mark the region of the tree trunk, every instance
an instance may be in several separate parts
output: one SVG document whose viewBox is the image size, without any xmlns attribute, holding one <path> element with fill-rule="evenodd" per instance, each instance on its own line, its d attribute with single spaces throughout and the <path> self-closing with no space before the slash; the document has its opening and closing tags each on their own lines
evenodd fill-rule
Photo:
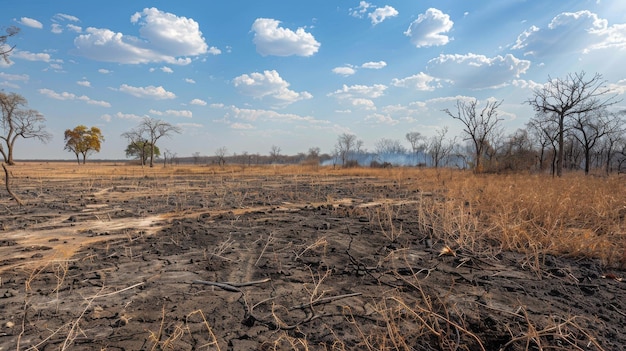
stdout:
<svg viewBox="0 0 626 351">
<path fill-rule="evenodd" d="M 10 186 L 10 174 L 6 167 L 5 163 L 2 163 L 2 168 L 4 169 L 5 177 L 5 185 L 6 189 L 10 196 L 12 196 L 19 206 L 23 206 L 24 202 L 13 192 Z"/>
<path fill-rule="evenodd" d="M 564 155 L 563 144 L 565 143 L 563 134 L 565 133 L 565 116 L 560 115 L 562 116 L 559 116 L 559 150 L 556 162 L 556 176 L 560 178 L 563 174 L 563 167 Z"/>
</svg>

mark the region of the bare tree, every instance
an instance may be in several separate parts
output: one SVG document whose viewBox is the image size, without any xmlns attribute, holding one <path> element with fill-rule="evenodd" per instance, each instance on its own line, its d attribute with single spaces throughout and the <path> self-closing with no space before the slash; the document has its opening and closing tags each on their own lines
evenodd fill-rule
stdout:
<svg viewBox="0 0 626 351">
<path fill-rule="evenodd" d="M 5 29 L 6 34 L 0 35 L 0 58 L 6 62 L 7 64 L 10 63 L 9 59 L 9 55 L 13 50 L 15 46 L 10 46 L 6 44 L 9 38 L 13 36 L 18 34 L 20 30 L 19 27 L 11 26 Z"/>
<path fill-rule="evenodd" d="M 224 146 L 215 151 L 215 155 L 218 159 L 218 162 L 220 166 L 224 166 L 226 162 L 225 158 L 227 154 L 227 148 Z"/>
<path fill-rule="evenodd" d="M 280 157 L 281 148 L 275 145 L 272 145 L 270 151 L 270 156 L 273 163 L 277 163 Z"/>
<path fill-rule="evenodd" d="M 126 138 L 135 143 L 143 140 L 145 144 L 147 144 L 151 146 L 148 151 L 149 153 L 150 167 L 154 167 L 154 161 L 156 142 L 162 137 L 168 137 L 173 133 L 180 133 L 180 128 L 177 127 L 167 122 L 160 120 L 147 117 L 140 122 L 137 128 L 134 129 L 129 132 L 121 134 Z"/>
<path fill-rule="evenodd" d="M 386 138 L 382 138 L 376 142 L 375 147 L 375 151 L 378 155 L 393 154 L 405 154 L 407 151 L 405 147 L 401 143 L 399 140 L 390 139 Z"/>
<path fill-rule="evenodd" d="M 437 130 L 436 135 L 431 137 L 428 142 L 427 147 L 427 152 L 431 159 L 432 164 L 435 169 L 441 166 L 443 161 L 449 156 L 452 151 L 454 147 L 454 141 L 450 141 L 446 142 L 446 135 L 448 131 L 448 127 L 443 127 Z"/>
<path fill-rule="evenodd" d="M 566 122 L 567 119 L 574 115 L 587 113 L 603 109 L 618 102 L 615 98 L 615 95 L 610 95 L 611 91 L 605 85 L 606 81 L 603 80 L 602 75 L 597 73 L 592 77 L 586 80 L 584 71 L 579 73 L 569 74 L 564 78 L 553 79 L 549 77 L 547 82 L 543 87 L 535 89 L 534 96 L 526 101 L 537 113 L 541 113 L 554 118 L 558 126 L 558 146 L 556 164 L 556 175 L 560 177 L 562 174 L 564 159 L 564 145 Z"/>
<path fill-rule="evenodd" d="M 405 136 L 408 142 L 410 143 L 413 154 L 416 158 L 416 161 L 419 153 L 424 151 L 426 147 L 426 138 L 419 133 L 419 132 L 414 131 L 412 132 L 408 132 Z"/>
<path fill-rule="evenodd" d="M 343 166 L 345 166 L 350 157 L 351 153 L 353 153 L 357 147 L 357 137 L 353 134 L 344 133 L 338 137 L 337 143 L 335 147 L 337 154 L 341 160 Z"/>
<path fill-rule="evenodd" d="M 583 113 L 579 113 L 572 116 L 571 126 L 573 137 L 579 142 L 582 147 L 584 152 L 585 166 L 584 170 L 585 174 L 589 174 L 591 159 L 592 149 L 594 149 L 600 140 L 612 131 L 613 129 L 618 127 L 618 125 L 614 124 L 611 119 L 612 115 L 605 109 Z"/>
<path fill-rule="evenodd" d="M 2 130 L 0 137 L 0 153 L 3 157 L 3 161 L 8 165 L 14 165 L 14 159 L 13 159 L 15 143 L 19 137 L 26 139 L 33 138 L 46 143 L 52 137 L 45 129 L 45 118 L 37 110 L 27 109 L 27 100 L 19 94 L 13 93 L 6 94 L 0 91 L 0 107 L 2 111 L 2 115 L 0 121 L 0 127 Z"/>
<path fill-rule="evenodd" d="M 449 109 L 442 110 L 451 117 L 462 122 L 464 126 L 464 132 L 466 136 L 466 140 L 470 140 L 474 149 L 473 151 L 474 163 L 474 171 L 478 173 L 482 172 L 482 167 L 481 160 L 486 149 L 489 145 L 489 141 L 493 134 L 497 129 L 498 123 L 502 120 L 498 118 L 498 109 L 502 102 L 492 101 L 488 101 L 482 110 L 478 111 L 478 102 L 476 99 L 468 102 L 457 99 L 456 113 L 452 113 Z"/>
</svg>

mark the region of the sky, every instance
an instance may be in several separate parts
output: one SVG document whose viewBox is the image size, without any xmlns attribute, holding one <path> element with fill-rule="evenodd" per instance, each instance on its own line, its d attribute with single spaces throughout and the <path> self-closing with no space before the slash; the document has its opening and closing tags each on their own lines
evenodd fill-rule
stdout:
<svg viewBox="0 0 626 351">
<path fill-rule="evenodd" d="M 451 0 L 373 1 L 335 0 L 149 1 L 1 0 L 0 27 L 17 26 L 22 31 L 8 42 L 15 47 L 8 64 L 0 62 L 0 90 L 22 94 L 28 101 L 28 107 L 39 111 L 46 119 L 46 129 L 54 136 L 46 145 L 32 140 L 17 140 L 15 159 L 74 159 L 74 155 L 64 149 L 64 131 L 80 125 L 100 127 L 105 138 L 101 152 L 89 157 L 100 159 L 123 159 L 127 141 L 120 136 L 148 116 L 180 127 L 181 133 L 159 140 L 157 147 L 183 158 L 197 152 L 208 157 L 224 146 L 230 154 L 268 154 L 274 145 L 290 156 L 317 146 L 324 153 L 331 153 L 341 133 L 355 134 L 371 152 L 380 138 L 400 140 L 407 148 L 406 133 L 416 131 L 427 137 L 448 126 L 448 137 L 461 137 L 462 125 L 441 111 L 446 108 L 454 110 L 458 100 L 477 99 L 481 105 L 491 100 L 502 101 L 499 111 L 506 134 L 524 127 L 534 113 L 525 101 L 547 80 L 585 71 L 589 77 L 598 72 L 620 100 L 626 97 L 626 1 L 586 0 L 557 1 L 537 0 Z M 613 108 L 623 109 L 626 105 L 623 101 Z"/>
</svg>

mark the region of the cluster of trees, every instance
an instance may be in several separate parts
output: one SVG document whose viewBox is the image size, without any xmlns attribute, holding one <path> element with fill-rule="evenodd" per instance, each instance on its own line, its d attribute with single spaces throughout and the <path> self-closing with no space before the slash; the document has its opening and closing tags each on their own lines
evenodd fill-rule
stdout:
<svg viewBox="0 0 626 351">
<path fill-rule="evenodd" d="M 432 138 L 426 138 L 418 132 L 407 133 L 406 138 L 410 145 L 410 150 L 404 147 L 400 141 L 383 138 L 376 143 L 374 153 L 369 153 L 361 148 L 362 143 L 354 134 L 339 135 L 334 152 L 335 157 L 344 166 L 350 166 L 367 159 L 368 154 L 375 157 L 371 163 L 378 165 L 410 153 L 415 156 L 414 164 L 438 167 L 443 165 L 468 166 L 476 172 L 513 171 L 550 168 L 552 175 L 561 176 L 564 169 L 584 169 L 586 174 L 593 168 L 602 168 L 607 174 L 612 170 L 620 171 L 626 169 L 626 110 L 610 112 L 609 108 L 619 102 L 598 73 L 588 78 L 584 71 L 555 79 L 549 78 L 546 84 L 535 90 L 532 97 L 526 101 L 536 113 L 524 129 L 520 129 L 509 135 L 505 135 L 498 111 L 503 101 L 487 101 L 481 108 L 477 100 L 458 100 L 454 109 L 443 109 L 443 113 L 462 124 L 464 145 L 457 143 L 455 139 L 446 139 L 447 128 L 441 128 Z"/>
</svg>

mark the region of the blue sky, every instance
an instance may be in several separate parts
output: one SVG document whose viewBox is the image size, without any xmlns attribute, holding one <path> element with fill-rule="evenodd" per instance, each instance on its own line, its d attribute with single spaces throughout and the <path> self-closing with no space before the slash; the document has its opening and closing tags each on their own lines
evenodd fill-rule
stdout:
<svg viewBox="0 0 626 351">
<path fill-rule="evenodd" d="M 331 152 L 340 133 L 355 133 L 371 151 L 380 138 L 398 139 L 407 145 L 404 135 L 411 130 L 430 136 L 443 126 L 449 126 L 449 137 L 460 135 L 461 126 L 440 110 L 454 107 L 457 99 L 504 100 L 500 110 L 507 133 L 524 126 L 534 112 L 523 102 L 533 95 L 531 90 L 551 78 L 582 71 L 601 74 L 622 100 L 626 91 L 626 2 L 602 0 L 554 1 L 538 0 L 340 1 L 335 0 L 279 1 L 122 1 L 27 0 L 11 2 L 0 11 L 0 27 L 19 26 L 22 31 L 9 42 L 16 46 L 10 64 L 0 63 L 0 90 L 19 93 L 29 101 L 29 107 L 41 111 L 54 138 L 46 145 L 31 141 L 18 140 L 15 158 L 71 159 L 73 155 L 64 150 L 63 132 L 80 124 L 100 127 L 106 139 L 101 152 L 91 158 L 123 159 L 126 141 L 119 135 L 136 126 L 145 115 L 180 126 L 183 132 L 157 144 L 184 157 L 196 152 L 208 156 L 224 145 L 230 154 L 243 152 L 268 154 L 272 145 L 280 146 L 284 155 L 305 152 L 311 147 L 320 147 L 323 152 Z"/>
</svg>

